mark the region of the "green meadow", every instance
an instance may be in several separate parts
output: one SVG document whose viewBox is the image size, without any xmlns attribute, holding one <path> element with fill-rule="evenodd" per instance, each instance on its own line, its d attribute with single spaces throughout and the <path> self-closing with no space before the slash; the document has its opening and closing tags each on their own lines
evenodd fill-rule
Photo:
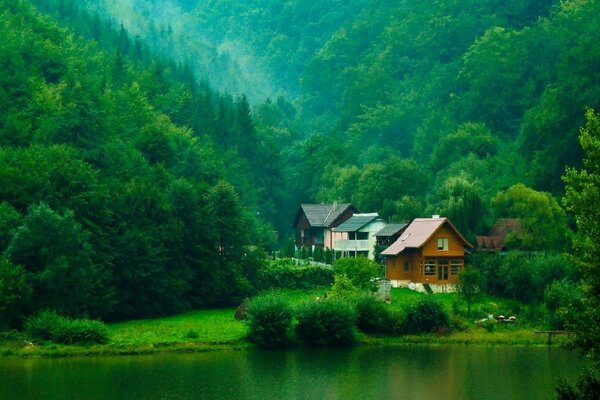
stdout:
<svg viewBox="0 0 600 400">
<path fill-rule="evenodd" d="M 245 323 L 234 318 L 236 308 L 222 308 L 190 311 L 179 315 L 149 319 L 144 319 L 108 324 L 109 342 L 103 345 L 78 346 L 47 343 L 32 343 L 19 334 L 6 334 L 0 341 L 0 354 L 19 357 L 36 356 L 52 357 L 110 355 L 151 354 L 166 352 L 193 352 L 223 350 L 239 350 L 254 347 L 246 340 L 247 330 Z M 470 319 L 463 318 L 462 329 L 446 333 L 434 334 L 375 337 L 357 333 L 358 345 L 443 345 L 448 344 L 489 345 L 547 345 L 547 335 L 534 333 L 542 327 L 518 319 L 517 323 L 509 325 L 497 324 L 492 321 L 488 325 L 475 323 L 477 316 L 473 315 Z M 312 290 L 275 290 L 294 306 L 306 301 L 324 297 L 325 289 Z M 391 309 L 400 310 L 426 295 L 406 289 L 392 289 Z M 508 310 L 516 304 L 505 304 L 500 300 L 487 297 L 476 304 L 473 309 L 480 313 L 487 309 Z M 441 302 L 451 316 L 458 296 L 452 293 L 435 294 L 436 299 Z M 555 336 L 552 341 L 554 345 L 566 342 L 566 336 Z"/>
</svg>

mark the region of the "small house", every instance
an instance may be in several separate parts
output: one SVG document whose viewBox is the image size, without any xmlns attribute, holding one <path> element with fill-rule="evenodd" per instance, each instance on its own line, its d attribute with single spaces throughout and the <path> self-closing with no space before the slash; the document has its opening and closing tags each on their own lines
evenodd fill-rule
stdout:
<svg viewBox="0 0 600 400">
<path fill-rule="evenodd" d="M 386 248 L 388 247 L 396 241 L 408 226 L 408 223 L 396 222 L 390 222 L 383 228 L 375 234 L 376 238 L 376 245 Z"/>
<path fill-rule="evenodd" d="M 432 218 L 419 218 L 414 220 L 401 234 L 398 239 L 380 254 L 386 258 L 386 278 L 390 280 L 394 286 L 407 286 L 411 283 L 422 284 L 454 284 L 458 282 L 458 276 L 464 268 L 465 249 L 473 247 L 458 231 L 447 218 L 436 216 Z"/>
<path fill-rule="evenodd" d="M 508 218 L 502 218 L 497 220 L 492 229 L 488 232 L 487 236 L 477 236 L 476 238 L 477 250 L 487 252 L 502 252 L 507 251 L 506 239 L 511 235 L 518 235 L 522 234 L 522 225 L 520 219 Z"/>
<path fill-rule="evenodd" d="M 334 243 L 334 234 L 333 229 L 337 227 L 359 211 L 351 204 L 334 204 L 301 204 L 293 223 L 296 230 L 296 245 L 299 247 L 316 247 L 333 249 Z M 344 237 L 338 235 L 336 239 Z"/>
<path fill-rule="evenodd" d="M 337 227 L 333 229 L 334 233 L 344 234 L 345 238 L 341 238 L 334 241 L 334 250 L 341 253 L 342 257 L 351 257 L 364 256 L 370 259 L 375 259 L 375 254 L 376 234 L 387 224 L 379 217 L 378 213 L 366 213 L 358 214 L 358 212 Z"/>
</svg>

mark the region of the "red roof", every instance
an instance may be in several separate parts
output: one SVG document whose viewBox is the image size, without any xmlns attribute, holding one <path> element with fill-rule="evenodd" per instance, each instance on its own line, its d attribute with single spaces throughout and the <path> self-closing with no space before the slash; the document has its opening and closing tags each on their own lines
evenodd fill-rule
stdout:
<svg viewBox="0 0 600 400">
<path fill-rule="evenodd" d="M 395 242 L 381 253 L 383 255 L 398 255 L 407 248 L 420 248 L 447 222 L 468 247 L 472 247 L 472 245 L 467 241 L 463 237 L 450 222 L 447 218 L 443 217 L 441 218 L 417 218 L 412 222 Z"/>
<path fill-rule="evenodd" d="M 478 250 L 487 251 L 501 251 L 506 249 L 505 242 L 506 237 L 509 233 L 513 232 L 517 233 L 522 231 L 522 225 L 520 219 L 505 218 L 497 220 L 497 221 L 487 236 L 476 236 Z"/>
</svg>

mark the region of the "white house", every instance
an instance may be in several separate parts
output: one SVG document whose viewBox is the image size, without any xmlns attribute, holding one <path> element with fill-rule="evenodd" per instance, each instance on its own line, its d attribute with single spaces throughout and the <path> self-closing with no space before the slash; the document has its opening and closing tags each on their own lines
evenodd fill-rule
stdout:
<svg viewBox="0 0 600 400">
<path fill-rule="evenodd" d="M 337 227 L 333 229 L 333 233 L 345 233 L 348 239 L 339 239 L 334 241 L 334 250 L 342 253 L 342 257 L 350 257 L 365 256 L 370 259 L 374 259 L 375 256 L 376 234 L 387 225 L 376 213 L 364 213 L 362 214 L 355 214 Z"/>
</svg>

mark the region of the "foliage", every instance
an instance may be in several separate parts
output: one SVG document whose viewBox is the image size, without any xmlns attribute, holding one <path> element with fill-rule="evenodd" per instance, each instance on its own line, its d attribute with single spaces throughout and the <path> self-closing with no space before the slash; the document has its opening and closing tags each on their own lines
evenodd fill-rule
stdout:
<svg viewBox="0 0 600 400">
<path fill-rule="evenodd" d="M 568 169 L 564 177 L 567 188 L 564 203 L 567 209 L 574 214 L 579 232 L 575 248 L 574 257 L 582 273 L 583 310 L 572 323 L 575 334 L 575 342 L 578 348 L 592 360 L 597 367 L 600 362 L 600 299 L 597 294 L 600 289 L 600 266 L 597 261 L 600 257 L 600 212 L 597 206 L 600 200 L 600 116 L 591 110 L 586 113 L 587 121 L 585 127 L 581 129 L 580 142 L 586 154 L 584 161 L 584 170 Z"/>
<path fill-rule="evenodd" d="M 262 290 L 272 288 L 303 289 L 309 289 L 327 286 L 331 284 L 334 278 L 333 271 L 329 268 L 307 264 L 294 264 L 291 260 L 285 259 L 276 259 L 278 260 L 268 261 L 265 267 L 260 269 L 257 276 L 257 288 Z"/>
<path fill-rule="evenodd" d="M 438 332 L 448 328 L 450 324 L 449 316 L 441 303 L 430 296 L 426 296 L 407 308 L 405 312 L 404 319 L 400 328 L 403 333 L 413 334 Z"/>
<path fill-rule="evenodd" d="M 459 276 L 459 280 L 457 286 L 457 291 L 467 305 L 467 316 L 471 316 L 471 307 L 474 302 L 477 301 L 481 293 L 481 274 L 479 270 L 468 266 Z"/>
<path fill-rule="evenodd" d="M 349 304 L 343 301 L 327 299 L 328 300 L 313 301 L 305 303 L 298 308 L 297 312 L 297 316 L 298 323 L 296 327 L 296 331 L 301 340 L 306 343 L 313 346 L 344 346 L 353 344 L 355 340 L 354 330 L 355 316 L 355 312 Z"/>
<path fill-rule="evenodd" d="M 4 39 L 0 45 L 0 62 L 4 69 L 0 82 L 0 251 L 12 264 L 23 266 L 26 284 L 32 288 L 31 300 L 24 303 L 15 320 L 48 307 L 70 316 L 87 316 L 119 319 L 170 314 L 198 306 L 233 304 L 253 291 L 258 261 L 245 259 L 248 245 L 271 246 L 278 205 L 284 203 L 277 143 L 266 130 L 256 128 L 249 102 L 244 96 L 234 97 L 213 92 L 206 83 L 198 82 L 189 68 L 152 56 L 140 41 L 129 36 L 125 29 L 116 30 L 102 17 L 85 13 L 82 2 L 55 0 L 37 3 L 41 9 L 74 28 L 78 34 L 58 26 L 56 19 L 42 15 L 27 2 L 0 1 L 0 22 Z"/>
<path fill-rule="evenodd" d="M 600 394 L 600 381 L 592 370 L 587 370 L 581 375 L 580 375 L 577 382 L 573 384 L 571 384 L 564 379 L 560 379 L 558 384 L 555 389 L 556 395 L 555 399 L 560 400 L 591 400 L 599 398 Z"/>
<path fill-rule="evenodd" d="M 29 318 L 25 323 L 25 331 L 34 338 L 44 340 L 48 340 L 56 343 L 67 344 L 105 344 L 108 340 L 108 331 L 106 326 L 101 322 L 96 320 L 82 319 L 73 319 L 62 316 L 52 311 L 41 311 L 41 312 Z"/>
<path fill-rule="evenodd" d="M 63 215 L 55 212 L 45 203 L 30 206 L 21 226 L 12 238 L 5 252 L 6 257 L 14 264 L 22 265 L 27 273 L 27 279 L 33 291 L 32 302 L 33 310 L 51 307 L 62 313 L 75 316 L 85 314 L 100 315 L 104 312 L 110 312 L 113 303 L 110 292 L 106 287 L 109 278 L 94 261 L 89 231 L 85 231 L 76 221 L 72 212 L 67 212 Z"/>
<path fill-rule="evenodd" d="M 398 332 L 399 316 L 392 313 L 385 303 L 382 302 L 371 296 L 363 296 L 356 302 L 356 326 L 363 332 L 369 334 L 383 335 Z"/>
<path fill-rule="evenodd" d="M 289 341 L 288 331 L 291 329 L 292 315 L 292 307 L 282 298 L 271 294 L 267 294 L 253 299 L 249 304 L 246 322 L 249 328 L 248 339 L 263 348 L 273 348 L 285 346 Z"/>
<path fill-rule="evenodd" d="M 329 292 L 329 296 L 334 299 L 353 299 L 359 295 L 360 291 L 352 282 L 348 276 L 344 274 L 338 274 L 334 276 L 334 282 Z"/>
<path fill-rule="evenodd" d="M 31 299 L 32 289 L 26 278 L 26 273 L 23 267 L 13 265 L 8 259 L 0 258 L 0 329 L 15 327 L 19 323 L 30 303 Z"/>
<path fill-rule="evenodd" d="M 346 275 L 350 280 L 354 286 L 361 289 L 370 288 L 371 283 L 370 282 L 371 278 L 377 277 L 379 274 L 379 267 L 375 262 L 365 257 L 358 257 L 354 258 L 350 257 L 342 258 L 335 261 L 333 268 L 336 275 Z"/>
<path fill-rule="evenodd" d="M 567 280 L 557 280 L 548 285 L 544 291 L 544 304 L 548 312 L 547 318 L 550 329 L 559 330 L 563 330 L 567 328 L 567 323 L 577 317 L 574 316 L 582 312 L 582 297 L 581 288 L 576 284 Z"/>
<path fill-rule="evenodd" d="M 522 231 L 509 238 L 510 242 L 506 246 L 527 250 L 560 250 L 566 247 L 567 232 L 566 215 L 564 211 L 550 193 L 538 192 L 521 184 L 516 184 L 505 191 L 497 194 L 492 200 L 495 216 L 499 218 L 518 218 L 522 225 Z"/>
</svg>

